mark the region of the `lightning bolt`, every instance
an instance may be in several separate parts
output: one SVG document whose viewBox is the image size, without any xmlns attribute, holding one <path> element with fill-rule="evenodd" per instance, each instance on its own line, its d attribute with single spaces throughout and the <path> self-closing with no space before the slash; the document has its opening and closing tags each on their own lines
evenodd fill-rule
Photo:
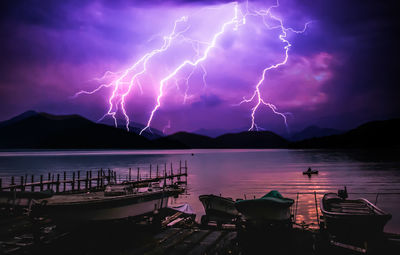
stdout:
<svg viewBox="0 0 400 255">
<path fill-rule="evenodd" d="M 169 35 L 164 37 L 164 44 L 158 49 L 152 51 L 146 54 L 130 67 L 123 72 L 117 79 L 108 84 L 103 84 L 91 91 L 80 91 L 75 94 L 75 97 L 81 94 L 92 94 L 100 90 L 105 87 L 114 86 L 114 89 L 109 99 L 109 109 L 105 115 L 98 121 L 100 121 L 107 116 L 111 116 L 114 120 L 115 127 L 117 123 L 116 115 L 119 108 L 121 109 L 126 121 L 126 128 L 129 132 L 129 125 L 130 121 L 125 108 L 125 103 L 126 97 L 130 92 L 135 83 L 135 82 L 140 85 L 137 86 L 141 87 L 140 82 L 138 82 L 139 76 L 145 73 L 147 69 L 147 64 L 150 59 L 154 56 L 163 52 L 167 51 L 171 44 L 173 40 L 186 31 L 190 27 L 187 27 L 183 30 L 179 32 L 176 32 L 178 24 L 187 21 L 187 16 L 184 16 L 179 19 L 175 21 L 174 26 L 172 31 Z M 125 87 L 125 92 L 120 92 L 120 90 L 124 90 L 123 86 L 126 85 L 125 79 L 128 79 L 130 74 L 132 75 L 129 80 L 128 86 L 127 90 Z M 113 73 L 108 71 L 103 77 L 104 78 L 108 74 Z M 135 70 L 140 67 L 139 71 Z"/>
<path fill-rule="evenodd" d="M 181 64 L 172 72 L 162 79 L 160 83 L 159 92 L 157 99 L 157 103 L 151 112 L 150 116 L 145 127 L 141 130 L 139 134 L 141 134 L 150 127 L 151 123 L 156 112 L 161 105 L 161 100 L 163 96 L 164 88 L 168 81 L 178 73 L 183 68 L 188 65 L 195 67 L 200 63 L 207 59 L 209 53 L 212 48 L 214 48 L 219 37 L 224 33 L 226 29 L 229 25 L 236 24 L 235 28 L 236 30 L 239 24 L 238 15 L 238 4 L 234 1 L 234 16 L 231 20 L 224 23 L 221 28 L 213 37 L 207 48 L 205 50 L 202 57 L 198 58 L 196 61 L 186 60 Z"/>
<path fill-rule="evenodd" d="M 112 81 L 108 83 L 103 83 L 92 91 L 80 91 L 75 94 L 74 97 L 84 94 L 93 94 L 104 88 L 113 87 L 112 93 L 108 100 L 109 106 L 107 113 L 98 121 L 100 121 L 107 116 L 111 116 L 114 120 L 115 127 L 117 124 L 116 114 L 120 110 L 124 116 L 126 129 L 129 131 L 129 126 L 130 120 L 125 107 L 126 98 L 130 93 L 133 87 L 137 85 L 141 93 L 143 93 L 142 86 L 140 82 L 140 76 L 147 72 L 147 64 L 154 56 L 162 53 L 168 50 L 174 40 L 180 39 L 192 44 L 192 48 L 196 54 L 193 60 L 186 59 L 171 72 L 160 80 L 156 103 L 150 114 L 145 127 L 140 132 L 140 134 L 149 129 L 157 111 L 161 106 L 161 101 L 164 96 L 164 91 L 170 80 L 174 78 L 177 88 L 179 88 L 179 81 L 176 77 L 185 67 L 191 66 L 193 70 L 182 80 L 185 82 L 186 88 L 184 95 L 184 104 L 188 97 L 189 85 L 189 81 L 197 68 L 200 67 L 203 73 L 202 78 L 205 89 L 207 86 L 206 80 L 207 72 L 203 63 L 208 57 L 210 51 L 215 47 L 218 40 L 228 29 L 231 25 L 233 31 L 238 30 L 240 26 L 245 26 L 247 16 L 254 16 L 261 17 L 264 25 L 269 29 L 280 29 L 279 39 L 285 44 L 284 51 L 284 57 L 282 61 L 269 66 L 263 69 L 261 77 L 256 85 L 251 97 L 247 99 L 244 96 L 240 104 L 256 101 L 256 105 L 251 110 L 251 125 L 249 130 L 259 129 L 255 121 L 255 115 L 260 106 L 264 105 L 270 108 L 272 112 L 282 117 L 287 128 L 288 128 L 287 117 L 288 113 L 279 112 L 276 106 L 271 103 L 265 101 L 262 97 L 260 89 L 266 78 L 268 71 L 275 69 L 287 63 L 289 56 L 290 43 L 287 39 L 288 32 L 299 33 L 303 33 L 307 28 L 309 22 L 305 24 L 303 30 L 295 30 L 284 26 L 282 20 L 271 13 L 271 9 L 279 7 L 279 2 L 265 10 L 250 11 L 248 1 L 246 1 L 246 12 L 244 13 L 240 10 L 237 2 L 230 3 L 233 7 L 233 16 L 220 27 L 219 31 L 214 34 L 210 42 L 195 40 L 188 38 L 183 35 L 186 31 L 190 29 L 190 25 L 187 26 L 188 15 L 175 20 L 172 31 L 168 36 L 164 36 L 164 44 L 159 48 L 151 51 L 142 56 L 138 61 L 124 71 L 116 73 L 108 71 L 100 78 L 96 80 L 101 81 L 111 79 Z M 278 22 L 278 25 L 270 26 L 267 21 L 267 18 Z M 186 24 L 183 29 L 177 29 L 180 22 Z M 200 51 L 200 45 L 206 47 L 201 55 Z M 170 127 L 170 121 L 167 126 Z"/>
<path fill-rule="evenodd" d="M 266 10 L 256 11 L 252 13 L 248 11 L 248 4 L 246 14 L 254 16 L 262 16 L 264 25 L 269 29 L 280 29 L 281 31 L 279 38 L 282 42 L 286 44 L 284 48 L 284 57 L 282 61 L 275 64 L 269 66 L 263 69 L 261 77 L 255 87 L 255 90 L 250 98 L 246 99 L 244 96 L 243 100 L 238 104 L 248 103 L 255 100 L 258 103 L 254 106 L 251 111 L 251 125 L 248 131 L 255 130 L 260 130 L 255 121 L 255 114 L 261 105 L 264 105 L 270 108 L 272 112 L 282 117 L 287 130 L 289 133 L 289 129 L 287 121 L 287 116 L 291 113 L 285 113 L 279 112 L 277 108 L 274 104 L 267 102 L 262 98 L 260 88 L 264 82 L 268 71 L 279 68 L 281 66 L 286 64 L 288 60 L 289 56 L 289 50 L 292 45 L 290 43 L 287 39 L 287 33 L 288 31 L 300 34 L 305 32 L 310 22 L 305 23 L 303 30 L 295 30 L 291 28 L 286 28 L 283 23 L 283 20 L 275 16 L 271 13 L 271 9 L 280 7 L 278 0 L 277 0 L 275 5 L 271 6 Z M 278 22 L 280 24 L 276 26 L 270 26 L 266 21 L 266 16 Z"/>
</svg>

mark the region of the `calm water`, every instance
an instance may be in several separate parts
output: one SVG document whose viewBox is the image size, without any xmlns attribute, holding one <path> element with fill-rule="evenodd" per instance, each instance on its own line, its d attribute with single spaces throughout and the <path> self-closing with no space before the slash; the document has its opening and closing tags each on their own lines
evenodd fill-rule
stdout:
<svg viewBox="0 0 400 255">
<path fill-rule="evenodd" d="M 124 151 L 111 150 L 113 151 L 30 151 L 0 152 L 0 175 L 3 179 L 3 184 L 9 182 L 9 175 L 18 176 L 28 174 L 46 174 L 50 172 L 98 170 L 99 168 L 116 170 L 121 176 L 126 176 L 130 166 L 133 170 L 140 166 L 142 175 L 148 174 L 149 164 L 153 163 L 153 175 L 155 163 L 160 165 L 174 163 L 174 170 L 178 169 L 180 159 L 188 162 L 189 173 L 187 194 L 171 201 L 171 205 L 187 202 L 196 210 L 199 219 L 204 212 L 201 204 L 198 199 L 198 195 L 211 193 L 234 198 L 254 197 L 260 197 L 272 189 L 278 190 L 285 196 L 296 199 L 297 192 L 303 193 L 317 191 L 318 204 L 324 192 L 334 192 L 346 185 L 349 192 L 359 194 L 351 194 L 350 197 L 365 197 L 372 202 L 376 202 L 376 193 L 382 193 L 378 196 L 377 205 L 394 216 L 386 227 L 386 231 L 400 233 L 400 164 L 399 151 L 334 151 L 312 150 L 162 150 L 142 151 L 138 150 Z M 308 194 L 300 194 L 299 198 L 297 222 L 316 223 L 317 221 L 314 195 Z M 302 171 L 310 166 L 320 171 L 318 176 L 307 177 L 302 175 Z"/>
</svg>

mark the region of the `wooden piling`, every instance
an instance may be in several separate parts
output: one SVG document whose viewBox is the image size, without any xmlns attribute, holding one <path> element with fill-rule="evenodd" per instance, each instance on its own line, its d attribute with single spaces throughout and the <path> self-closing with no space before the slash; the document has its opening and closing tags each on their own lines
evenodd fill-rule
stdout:
<svg viewBox="0 0 400 255">
<path fill-rule="evenodd" d="M 60 179 L 60 175 L 58 172 L 57 176 L 56 185 L 56 193 L 59 193 Z"/>
<path fill-rule="evenodd" d="M 92 170 L 90 170 L 89 173 L 89 189 L 93 188 L 92 187 Z"/>
<path fill-rule="evenodd" d="M 129 183 L 131 180 L 131 168 L 129 168 L 129 172 L 128 177 Z"/>
<path fill-rule="evenodd" d="M 150 169 L 149 178 L 151 179 L 152 165 L 150 163 Z"/>
<path fill-rule="evenodd" d="M 35 186 L 36 185 L 31 185 L 31 192 L 34 192 L 35 188 Z M 34 176 L 32 173 L 31 178 L 31 183 L 33 184 L 34 182 Z"/>
<path fill-rule="evenodd" d="M 75 187 L 75 172 L 73 172 L 72 175 L 71 190 L 74 191 Z"/>
<path fill-rule="evenodd" d="M 85 187 L 86 192 L 88 189 L 88 185 L 89 173 L 87 170 L 86 172 Z"/>
<path fill-rule="evenodd" d="M 159 167 L 157 163 L 156 172 L 156 178 L 160 177 L 159 176 Z"/>
<path fill-rule="evenodd" d="M 0 178 L 0 191 L 2 191 L 2 178 Z"/>
<path fill-rule="evenodd" d="M 48 173 L 48 180 L 47 189 L 49 190 L 50 189 L 51 181 L 51 173 Z"/>
<path fill-rule="evenodd" d="M 11 186 L 12 186 L 14 187 L 10 190 L 13 191 L 15 189 L 14 184 L 15 186 L 14 177 L 13 175 L 11 178 Z"/>
<path fill-rule="evenodd" d="M 77 188 L 79 192 L 80 188 L 80 171 L 78 171 L 78 177 L 77 175 L 78 181 L 77 186 L 78 184 Z"/>
<path fill-rule="evenodd" d="M 319 215 L 318 209 L 318 205 L 317 200 L 316 191 L 314 191 L 315 202 L 316 212 L 318 226 L 320 226 Z"/>
<path fill-rule="evenodd" d="M 96 185 L 96 189 L 99 189 L 100 185 L 100 170 L 97 170 L 97 176 Z"/>
<path fill-rule="evenodd" d="M 40 191 L 43 191 L 43 175 L 40 175 Z"/>
<path fill-rule="evenodd" d="M 20 189 L 21 191 L 25 191 L 24 181 L 24 177 L 22 175 L 20 178 Z"/>
<path fill-rule="evenodd" d="M 65 193 L 66 189 L 66 173 L 64 170 L 63 175 L 63 190 Z"/>
<path fill-rule="evenodd" d="M 140 169 L 138 166 L 137 171 L 137 181 L 139 181 L 140 177 Z"/>
</svg>

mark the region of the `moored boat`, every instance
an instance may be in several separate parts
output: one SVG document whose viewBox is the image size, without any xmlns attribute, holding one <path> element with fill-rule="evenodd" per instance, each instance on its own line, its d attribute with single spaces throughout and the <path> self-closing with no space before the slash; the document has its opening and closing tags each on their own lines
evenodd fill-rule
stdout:
<svg viewBox="0 0 400 255">
<path fill-rule="evenodd" d="M 278 191 L 272 190 L 267 194 L 260 198 L 256 199 L 241 200 L 236 202 L 235 205 L 236 209 L 244 216 L 245 220 L 256 221 L 289 221 L 291 216 L 290 212 L 290 208 L 294 201 L 293 199 L 283 197 Z"/>
<path fill-rule="evenodd" d="M 231 198 L 228 198 L 211 194 L 209 195 L 199 195 L 199 199 L 202 203 L 207 216 L 202 218 L 202 223 L 206 223 L 210 220 L 220 221 L 224 219 L 232 219 L 237 217 L 238 213 L 234 205 L 235 201 Z"/>
<path fill-rule="evenodd" d="M 123 185 L 118 186 L 114 184 L 114 187 L 107 187 L 105 192 L 96 192 L 73 194 L 54 195 L 48 198 L 38 200 L 38 205 L 33 207 L 34 213 L 45 215 L 56 220 L 67 221 L 84 221 L 111 220 L 137 216 L 142 215 L 167 207 L 169 197 L 178 195 L 184 191 L 180 188 L 175 188 L 167 187 L 163 189 L 147 189 L 141 193 L 139 189 L 130 189 Z"/>
<path fill-rule="evenodd" d="M 345 199 L 347 196 L 340 196 L 334 193 L 326 193 L 321 202 L 321 209 L 324 219 L 325 226 L 328 232 L 334 235 L 339 236 L 366 238 L 370 238 L 382 233 L 385 225 L 391 218 L 391 215 L 385 212 L 369 201 L 363 198 L 355 199 Z"/>
</svg>

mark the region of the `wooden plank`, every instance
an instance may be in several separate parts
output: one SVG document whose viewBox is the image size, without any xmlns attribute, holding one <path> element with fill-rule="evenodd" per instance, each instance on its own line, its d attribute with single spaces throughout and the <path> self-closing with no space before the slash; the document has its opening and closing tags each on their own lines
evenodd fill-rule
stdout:
<svg viewBox="0 0 400 255">
<path fill-rule="evenodd" d="M 228 232 L 213 246 L 206 252 L 209 254 L 231 254 L 234 247 L 235 247 L 234 242 L 234 241 L 237 237 L 237 232 L 235 232 L 231 231 L 233 232 Z"/>
<path fill-rule="evenodd" d="M 213 231 L 208 235 L 197 245 L 186 254 L 191 255 L 196 255 L 205 254 L 206 251 L 211 248 L 211 246 L 218 242 L 221 237 L 223 233 L 220 231 Z"/>
<path fill-rule="evenodd" d="M 178 245 L 175 246 L 170 252 L 171 255 L 187 254 L 191 249 L 205 238 L 211 231 L 209 230 L 195 230 L 192 235 L 188 237 L 182 242 Z"/>
</svg>

